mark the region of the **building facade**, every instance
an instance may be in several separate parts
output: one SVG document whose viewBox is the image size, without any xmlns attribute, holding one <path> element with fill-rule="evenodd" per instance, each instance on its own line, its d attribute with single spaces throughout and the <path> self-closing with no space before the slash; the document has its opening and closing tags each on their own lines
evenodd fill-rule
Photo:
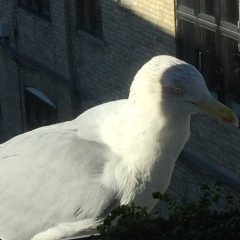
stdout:
<svg viewBox="0 0 240 240">
<path fill-rule="evenodd" d="M 0 0 L 0 7 L 0 67 L 0 143 L 18 134 L 43 125 L 69 120 L 90 107 L 103 102 L 127 97 L 130 84 L 137 70 L 148 60 L 155 55 L 164 54 L 176 56 L 193 64 L 203 73 L 209 88 L 214 96 L 232 108 L 240 117 L 240 69 L 239 0 L 217 0 L 213 1 L 205 0 L 112 0 L 61 0 L 57 1 L 45 0 Z M 235 176 L 239 176 L 240 168 L 240 149 L 239 144 L 240 134 L 239 130 L 203 115 L 199 114 L 192 119 L 192 136 L 186 148 L 229 171 Z M 186 174 L 179 170 L 178 178 L 185 178 Z"/>
<path fill-rule="evenodd" d="M 176 55 L 175 37 L 174 4 L 170 1 L 152 3 L 148 6 L 149 1 L 76 0 L 58 1 L 15 1 L 1 0 L 0 13 L 1 23 L 8 23 L 9 35 L 1 40 L 1 60 L 3 68 L 1 68 L 1 110 L 2 114 L 1 125 L 1 133 L 3 141 L 21 132 L 49 123 L 70 119 L 80 112 L 99 103 L 127 96 L 131 80 L 141 65 L 155 55 L 160 54 L 167 54 Z M 49 101 L 44 101 L 43 96 Z M 36 106 L 43 105 L 40 109 Z"/>
</svg>

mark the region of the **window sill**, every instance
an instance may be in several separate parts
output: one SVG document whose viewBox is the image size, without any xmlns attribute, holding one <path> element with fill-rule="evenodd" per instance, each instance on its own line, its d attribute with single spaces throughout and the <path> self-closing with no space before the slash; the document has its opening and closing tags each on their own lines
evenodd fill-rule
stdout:
<svg viewBox="0 0 240 240">
<path fill-rule="evenodd" d="M 237 35 L 238 33 L 238 29 L 237 24 L 235 25 L 231 23 L 225 21 L 221 21 L 220 24 L 221 27 L 225 29 L 229 30 L 236 33 Z"/>
<path fill-rule="evenodd" d="M 77 35 L 81 38 L 82 38 L 88 42 L 90 42 L 95 45 L 96 45 L 101 48 L 104 48 L 106 46 L 106 42 L 102 39 L 104 38 L 100 38 L 85 31 L 81 29 L 78 29 L 77 31 Z"/>
<path fill-rule="evenodd" d="M 115 0 L 115 1 L 118 5 L 118 6 L 122 7 L 126 9 L 131 9 L 132 8 L 132 4 L 130 0 Z"/>
<path fill-rule="evenodd" d="M 179 6 L 178 7 L 178 11 L 179 11 L 183 12 L 192 16 L 194 16 L 194 9 L 191 9 L 187 7 L 181 5 Z"/>
<path fill-rule="evenodd" d="M 200 13 L 198 17 L 202 20 L 205 21 L 212 23 L 212 24 L 216 25 L 216 21 L 214 16 L 211 16 L 204 13 Z"/>
</svg>

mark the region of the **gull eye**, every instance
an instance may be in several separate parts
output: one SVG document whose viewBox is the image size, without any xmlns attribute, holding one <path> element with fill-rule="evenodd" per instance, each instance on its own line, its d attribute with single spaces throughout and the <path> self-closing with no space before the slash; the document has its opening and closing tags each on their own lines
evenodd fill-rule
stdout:
<svg viewBox="0 0 240 240">
<path fill-rule="evenodd" d="M 174 88 L 175 93 L 180 94 L 182 91 L 180 88 Z"/>
<path fill-rule="evenodd" d="M 186 92 L 184 90 L 178 87 L 163 87 L 164 91 L 171 94 L 180 95 L 182 95 Z"/>
</svg>

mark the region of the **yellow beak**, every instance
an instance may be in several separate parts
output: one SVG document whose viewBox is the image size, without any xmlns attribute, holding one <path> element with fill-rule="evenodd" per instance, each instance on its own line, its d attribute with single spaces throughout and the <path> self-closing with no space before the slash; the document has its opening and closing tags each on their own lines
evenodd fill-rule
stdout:
<svg viewBox="0 0 240 240">
<path fill-rule="evenodd" d="M 209 104 L 203 103 L 205 104 L 198 104 L 201 110 L 210 114 L 214 116 L 223 121 L 233 125 L 236 127 L 240 126 L 239 125 L 239 121 L 238 118 L 234 112 L 229 108 L 215 99 L 212 99 L 211 103 Z"/>
</svg>

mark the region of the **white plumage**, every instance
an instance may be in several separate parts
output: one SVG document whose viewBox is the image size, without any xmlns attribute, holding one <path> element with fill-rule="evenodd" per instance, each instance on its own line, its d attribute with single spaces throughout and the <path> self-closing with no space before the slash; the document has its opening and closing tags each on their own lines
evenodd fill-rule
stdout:
<svg viewBox="0 0 240 240">
<path fill-rule="evenodd" d="M 152 198 L 151 192 L 158 191 L 164 192 L 169 185 L 175 162 L 189 137 L 190 131 L 190 115 L 201 110 L 205 110 L 234 125 L 238 125 L 237 119 L 232 111 L 212 98 L 206 87 L 203 77 L 194 67 L 173 57 L 167 56 L 157 56 L 152 59 L 141 68 L 135 77 L 131 87 L 129 98 L 102 104 L 87 111 L 72 121 L 44 127 L 20 135 L 0 145 L 0 238 L 7 240 L 41 240 L 47 240 L 60 239 L 71 236 L 88 229 L 95 228 L 101 219 L 117 204 L 128 204 L 133 200 L 138 204 L 148 206 L 149 211 L 156 203 Z"/>
</svg>

